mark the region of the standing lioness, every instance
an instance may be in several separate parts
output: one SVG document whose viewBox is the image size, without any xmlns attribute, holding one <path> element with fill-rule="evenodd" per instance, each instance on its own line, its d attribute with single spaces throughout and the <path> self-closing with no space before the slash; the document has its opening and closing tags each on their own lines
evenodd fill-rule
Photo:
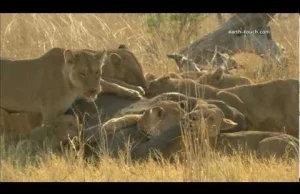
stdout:
<svg viewBox="0 0 300 194">
<path fill-rule="evenodd" d="M 54 118 L 66 111 L 77 97 L 82 97 L 92 102 L 97 96 L 101 89 L 100 82 L 103 60 L 106 56 L 105 52 L 92 53 L 81 50 L 67 50 L 60 48 L 53 48 L 39 58 L 32 59 L 7 61 L 1 64 L 1 78 L 0 107 L 4 109 L 22 112 L 36 112 L 42 114 L 44 124 L 52 122 Z"/>
</svg>

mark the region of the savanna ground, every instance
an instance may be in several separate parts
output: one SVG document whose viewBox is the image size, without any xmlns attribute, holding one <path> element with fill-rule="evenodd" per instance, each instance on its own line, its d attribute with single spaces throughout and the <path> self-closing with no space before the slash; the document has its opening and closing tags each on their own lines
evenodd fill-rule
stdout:
<svg viewBox="0 0 300 194">
<path fill-rule="evenodd" d="M 196 23 L 193 19 L 185 20 L 185 24 L 178 27 L 179 21 L 165 14 L 158 17 L 154 15 L 142 14 L 1 14 L 1 57 L 16 58 L 27 58 L 38 57 L 53 47 L 101 49 L 110 48 L 116 48 L 120 44 L 126 44 L 135 54 L 143 66 L 145 72 L 161 75 L 171 71 L 178 71 L 174 61 L 165 56 L 176 51 L 192 41 L 216 29 L 219 25 L 216 14 L 210 14 L 197 17 Z M 199 160 L 199 157 L 189 157 L 189 161 L 183 164 L 177 163 L 173 164 L 166 162 L 157 163 L 153 161 L 133 163 L 125 156 L 117 160 L 104 155 L 99 161 L 89 163 L 79 158 L 75 158 L 73 152 L 69 152 L 65 155 L 46 154 L 32 157 L 31 150 L 21 143 L 15 144 L 5 143 L 5 138 L 1 136 L 0 149 L 0 181 L 7 181 L 298 181 L 298 160 L 277 160 L 273 159 L 261 161 L 250 155 L 244 158 L 239 155 L 228 157 L 213 155 Z M 246 53 L 240 53 L 235 56 L 236 60 L 247 69 L 242 74 L 250 78 L 256 83 L 279 78 L 298 78 L 298 23 L 299 18 L 298 14 L 284 14 L 283 17 L 275 17 L 270 23 L 274 39 L 284 46 L 287 52 L 289 61 L 287 68 L 279 70 L 275 68 L 268 77 L 263 75 L 254 77 L 253 73 L 259 69 L 264 62 L 256 54 Z M 227 20 L 231 14 L 223 14 Z M 157 25 L 159 20 L 161 25 Z"/>
</svg>

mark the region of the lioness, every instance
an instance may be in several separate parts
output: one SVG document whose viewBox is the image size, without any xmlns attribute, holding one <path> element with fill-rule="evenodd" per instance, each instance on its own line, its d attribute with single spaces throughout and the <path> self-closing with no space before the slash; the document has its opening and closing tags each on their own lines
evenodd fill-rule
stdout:
<svg viewBox="0 0 300 194">
<path fill-rule="evenodd" d="M 101 83 L 103 92 L 109 93 L 113 93 L 120 96 L 127 96 L 136 99 L 140 99 L 145 94 L 144 89 L 146 87 L 147 83 L 143 73 L 142 65 L 139 62 L 135 56 L 125 45 L 121 44 L 117 49 L 112 49 L 106 50 L 108 56 L 105 60 L 102 69 L 102 78 Z M 89 50 L 89 52 L 95 53 L 97 51 Z"/>
<path fill-rule="evenodd" d="M 259 157 L 264 158 L 273 156 L 282 157 L 286 155 L 292 157 L 297 157 L 299 143 L 297 139 L 287 134 L 272 132 L 250 131 L 230 133 L 219 133 L 225 130 L 234 127 L 235 123 L 229 120 L 222 120 L 220 127 L 207 127 L 208 134 L 210 139 L 209 142 L 211 147 L 220 152 L 230 155 L 239 150 L 246 153 L 250 151 L 256 153 Z M 200 120 L 204 117 L 200 116 L 202 112 L 200 109 L 186 114 L 180 121 L 180 125 L 177 121 L 161 127 L 165 127 L 159 135 L 150 137 L 150 140 L 144 143 L 132 151 L 132 158 L 139 158 L 146 157 L 148 154 L 150 149 L 156 149 L 162 152 L 163 156 L 167 158 L 180 151 L 184 150 L 184 146 L 182 137 L 183 133 L 191 132 L 195 129 L 204 130 L 199 126 Z M 161 118 L 156 118 L 161 122 Z M 215 123 L 215 121 L 211 121 L 211 123 Z"/>
<path fill-rule="evenodd" d="M 164 93 L 157 96 L 149 100 L 151 102 L 157 102 L 163 100 L 171 100 L 177 102 L 182 101 L 186 101 L 187 103 L 187 107 L 185 107 L 187 111 L 188 112 L 189 112 L 196 109 L 199 104 L 204 105 L 208 107 L 212 107 L 215 106 L 222 110 L 224 114 L 225 118 L 229 119 L 237 123 L 237 126 L 225 132 L 235 132 L 248 129 L 247 128 L 246 119 L 244 115 L 241 112 L 234 108 L 230 106 L 224 102 L 220 100 L 215 100 L 207 99 L 205 100 L 186 96 L 186 95 L 180 93 L 174 92 L 167 92 L 169 93 Z M 141 104 L 143 102 L 141 101 L 140 101 Z M 133 105 L 130 106 L 134 106 L 134 103 Z"/>
<path fill-rule="evenodd" d="M 191 79 L 176 79 L 172 78 L 169 76 L 164 76 L 149 82 L 148 86 L 146 89 L 146 96 L 150 97 L 167 92 L 177 92 L 193 97 L 207 99 L 218 99 L 222 100 L 228 104 L 229 105 L 237 109 L 242 113 L 244 113 L 245 109 L 243 102 L 239 98 L 239 97 L 234 94 L 227 92 L 221 90 L 208 85 L 202 85 Z M 219 98 L 219 92 L 222 91 L 222 99 Z"/>
<path fill-rule="evenodd" d="M 185 79 L 192 79 L 197 81 L 198 83 L 203 84 L 210 85 L 220 89 L 228 88 L 243 85 L 249 85 L 253 84 L 251 80 L 248 78 L 240 76 L 228 74 L 224 72 L 225 71 L 221 68 L 217 68 L 217 69 L 211 72 L 212 71 L 199 71 L 201 72 L 196 71 L 192 71 L 182 72 L 178 74 L 173 72 L 169 73 L 170 78 Z M 155 75 L 148 73 L 146 75 L 145 73 L 146 80 L 149 82 L 157 78 Z"/>
<path fill-rule="evenodd" d="M 0 107 L 4 109 L 9 110 L 41 113 L 43 118 L 43 123 L 47 124 L 52 122 L 54 118 L 68 109 L 76 98 L 83 97 L 89 101 L 93 101 L 101 90 L 100 83 L 103 62 L 106 56 L 105 52 L 101 52 L 94 54 L 81 50 L 71 50 L 59 48 L 53 48 L 39 58 L 23 60 L 15 60 L 8 63 L 1 63 L 1 69 L 0 73 L 1 77 Z"/>
<path fill-rule="evenodd" d="M 298 120 L 299 116 L 298 105 L 299 81 L 295 79 L 288 79 L 284 80 L 278 79 L 280 80 L 276 80 L 258 84 L 240 86 L 232 88 L 224 89 L 225 92 L 229 92 L 235 94 L 243 101 L 246 108 L 245 115 L 250 122 L 253 125 L 253 129 L 263 131 L 269 130 L 273 131 L 282 132 L 282 128 L 285 128 L 286 132 L 291 135 L 298 138 L 299 129 L 298 124 Z M 222 94 L 220 93 L 219 97 L 222 99 Z"/>
<path fill-rule="evenodd" d="M 168 130 L 173 130 L 174 126 L 179 125 L 181 120 L 192 114 L 195 117 L 199 118 L 203 118 L 203 122 L 207 124 L 202 126 L 212 128 L 220 128 L 224 130 L 230 129 L 236 126 L 237 124 L 230 120 L 225 118 L 222 111 L 216 107 L 212 108 L 205 106 L 198 106 L 197 110 L 187 113 L 182 110 L 180 106 L 184 105 L 184 103 L 180 103 L 176 106 L 172 104 L 161 103 L 160 106 L 156 106 L 145 111 L 142 117 L 138 121 L 138 129 L 148 134 L 148 138 L 150 138 L 149 143 L 146 142 L 138 148 L 134 149 L 132 154 L 134 158 L 139 157 L 137 158 L 144 157 L 146 153 L 148 153 L 150 148 L 163 148 L 162 153 L 165 158 L 170 158 L 174 154 L 182 150 L 183 148 L 183 142 L 178 138 L 180 135 L 180 126 L 179 128 L 179 132 L 172 136 L 173 141 L 171 144 L 171 139 L 167 139 L 169 138 L 164 135 L 169 133 Z M 158 142 L 151 141 L 152 139 L 157 140 L 155 139 L 159 138 Z M 190 117 L 187 119 L 191 119 L 195 120 L 196 119 Z M 190 126 L 184 126 L 185 128 Z M 161 145 L 165 143 L 167 145 Z"/>
<path fill-rule="evenodd" d="M 170 78 L 185 79 L 189 79 L 198 80 L 199 78 L 207 73 L 207 71 L 199 71 L 201 72 L 195 71 L 186 71 L 188 72 L 183 72 L 176 74 L 178 73 L 172 72 L 168 73 L 168 76 L 172 77 Z M 149 82 L 154 80 L 158 77 L 153 74 L 149 73 L 146 73 L 145 76 L 146 81 Z"/>
<path fill-rule="evenodd" d="M 148 117 L 148 114 L 157 113 L 154 115 L 158 116 L 157 115 L 162 117 L 166 114 L 169 115 L 165 118 L 166 122 L 176 122 L 173 120 L 178 120 L 181 116 L 181 115 L 185 114 L 185 110 L 183 109 L 185 105 L 185 101 L 177 102 L 169 100 L 163 100 L 156 103 L 151 107 L 146 110 L 145 110 L 143 114 L 131 114 L 111 119 L 108 121 L 102 126 L 102 130 L 106 131 L 107 134 L 111 134 L 122 127 L 126 127 L 130 125 L 137 124 L 137 127 L 143 131 L 149 133 L 154 134 L 159 132 L 159 130 L 161 123 L 158 122 L 154 124 L 151 121 L 151 118 Z M 146 119 L 150 119 L 150 120 L 144 120 Z"/>
<path fill-rule="evenodd" d="M 226 154 L 233 154 L 234 151 L 238 151 L 240 149 L 245 152 L 252 151 L 257 152 L 260 156 L 264 157 L 268 157 L 274 155 L 278 157 L 282 157 L 285 153 L 284 153 L 286 149 L 290 149 L 293 147 L 292 154 L 295 158 L 297 152 L 298 146 L 298 140 L 292 136 L 287 134 L 280 133 L 274 132 L 250 131 L 246 131 L 231 133 L 221 133 L 223 129 L 218 130 L 218 128 L 208 128 L 209 137 L 214 138 L 210 140 L 212 147 L 219 151 L 225 151 Z M 189 114 L 189 119 L 185 119 L 184 122 L 190 122 L 192 121 L 193 125 L 197 126 L 198 122 L 194 122 L 201 120 L 195 110 Z M 272 146 L 266 146 L 269 144 L 276 145 L 276 144 L 279 146 L 270 147 Z M 269 148 L 265 151 L 264 148 Z"/>
<path fill-rule="evenodd" d="M 221 110 L 224 115 L 223 117 L 232 121 L 236 123 L 237 125 L 234 127 L 226 131 L 222 131 L 228 133 L 242 131 L 247 129 L 246 119 L 244 115 L 240 112 L 234 108 L 229 106 L 224 102 L 219 100 L 206 100 L 189 98 L 189 102 L 193 104 L 196 104 L 192 106 L 194 107 L 192 111 L 198 110 L 199 109 L 203 109 L 204 107 L 207 109 L 215 109 L 217 108 Z M 191 102 L 194 101 L 196 102 Z"/>
<path fill-rule="evenodd" d="M 227 74 L 225 74 L 223 69 L 221 68 L 217 68 L 216 70 L 210 73 L 206 73 L 201 76 L 198 80 L 198 83 L 210 85 L 220 89 L 228 88 L 243 85 L 249 85 L 253 84 L 251 80 L 245 77 Z"/>
</svg>

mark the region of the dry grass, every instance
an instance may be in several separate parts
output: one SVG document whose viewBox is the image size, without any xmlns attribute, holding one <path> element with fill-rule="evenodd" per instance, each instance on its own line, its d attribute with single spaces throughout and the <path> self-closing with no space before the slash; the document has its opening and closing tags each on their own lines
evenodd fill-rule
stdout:
<svg viewBox="0 0 300 194">
<path fill-rule="evenodd" d="M 151 161 L 140 163 L 132 163 L 124 158 L 116 160 L 103 156 L 100 161 L 90 164 L 74 158 L 71 153 L 66 157 L 49 154 L 45 156 L 32 158 L 24 146 L 4 145 L 4 141 L 1 137 L 0 181 L 298 181 L 298 160 L 282 161 L 273 159 L 265 161 L 259 161 L 252 157 L 242 158 L 237 155 L 233 157 L 215 156 L 199 161 L 193 161 L 190 166 L 181 164 L 159 163 Z M 53 47 L 84 48 L 96 49 L 115 48 L 121 43 L 127 45 L 132 50 L 143 65 L 145 72 L 161 75 L 171 71 L 178 71 L 174 61 L 167 59 L 166 54 L 171 53 L 183 46 L 171 41 L 167 43 L 146 31 L 147 27 L 139 15 L 135 14 L 1 14 L 1 57 L 16 58 L 28 58 L 37 57 Z M 288 54 L 289 63 L 287 68 L 283 70 L 273 70 L 270 77 L 253 77 L 253 73 L 263 64 L 262 60 L 253 54 L 241 53 L 235 56 L 238 62 L 246 67 L 245 75 L 257 82 L 280 78 L 298 78 L 298 14 L 287 14 L 286 18 L 277 18 L 270 22 L 274 39 L 284 46 Z M 212 14 L 202 22 L 201 36 L 217 28 L 218 24 L 216 15 Z M 157 56 L 151 54 L 146 50 L 150 44 L 155 44 L 158 52 Z M 4 147 L 10 147 L 7 151 Z M 226 14 L 227 20 L 230 15 Z"/>
</svg>

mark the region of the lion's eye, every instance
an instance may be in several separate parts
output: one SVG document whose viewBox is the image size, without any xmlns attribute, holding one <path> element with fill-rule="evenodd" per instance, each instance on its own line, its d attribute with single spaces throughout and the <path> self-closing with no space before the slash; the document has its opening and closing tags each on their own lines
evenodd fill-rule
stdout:
<svg viewBox="0 0 300 194">
<path fill-rule="evenodd" d="M 85 73 L 82 73 L 81 71 L 80 75 L 83 79 L 85 77 Z"/>
</svg>

